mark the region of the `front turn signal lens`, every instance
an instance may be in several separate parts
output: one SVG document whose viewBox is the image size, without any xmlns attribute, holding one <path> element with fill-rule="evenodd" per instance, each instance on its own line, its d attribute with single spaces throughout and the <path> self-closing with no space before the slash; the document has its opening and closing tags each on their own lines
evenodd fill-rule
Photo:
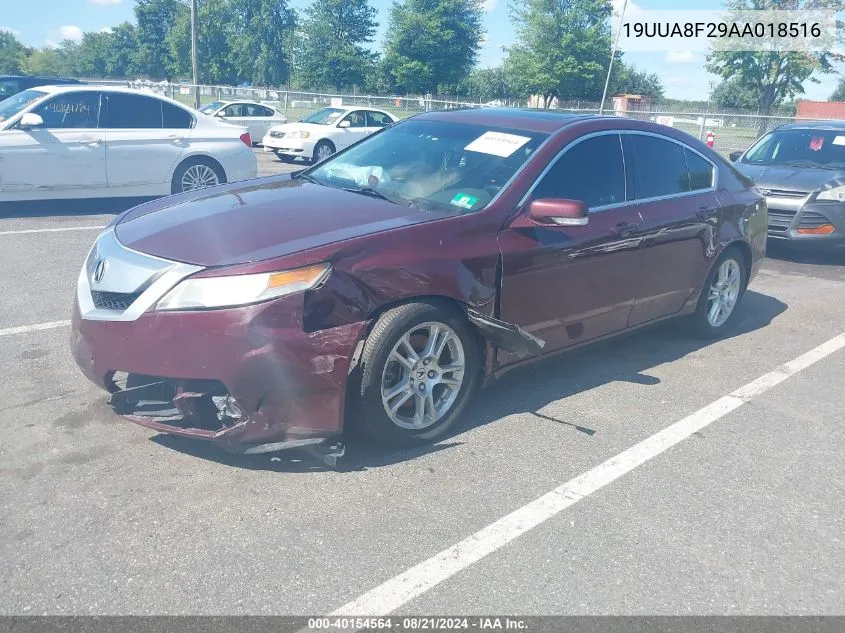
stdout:
<svg viewBox="0 0 845 633">
<path fill-rule="evenodd" d="M 797 229 L 798 234 L 819 235 L 826 235 L 831 234 L 835 232 L 835 227 L 830 224 L 824 224 L 817 227 L 807 228 L 802 227 Z"/>
</svg>

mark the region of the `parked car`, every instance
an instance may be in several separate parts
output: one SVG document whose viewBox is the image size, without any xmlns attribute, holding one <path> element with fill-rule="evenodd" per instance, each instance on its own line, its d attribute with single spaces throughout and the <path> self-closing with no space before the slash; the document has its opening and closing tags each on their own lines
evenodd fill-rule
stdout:
<svg viewBox="0 0 845 633">
<path fill-rule="evenodd" d="M 3 100 L 21 91 L 46 85 L 78 85 L 82 83 L 79 79 L 50 77 L 15 75 L 0 75 L 0 100 Z"/>
<path fill-rule="evenodd" d="M 290 161 L 298 156 L 315 162 L 320 161 L 373 133 L 396 122 L 398 118 L 386 111 L 368 108 L 352 107 L 326 107 L 307 115 L 298 122 L 275 126 L 261 139 L 265 150 L 274 152 L 283 160 Z"/>
<path fill-rule="evenodd" d="M 161 196 L 254 177 L 257 173 L 257 163 L 247 130 L 203 116 L 170 99 L 126 88 L 81 85 L 77 86 L 45 86 L 24 91 L 0 102 L 0 202 L 39 199 L 138 196 Z"/>
<path fill-rule="evenodd" d="M 249 101 L 215 101 L 200 108 L 200 112 L 218 118 L 223 121 L 248 128 L 253 143 L 258 143 L 272 127 L 281 124 L 287 123 L 287 118 L 275 109 L 268 105 Z"/>
<path fill-rule="evenodd" d="M 404 445 L 441 438 L 455 424 L 475 390 L 513 367 L 667 319 L 684 316 L 703 337 L 719 337 L 733 325 L 744 290 L 759 268 L 765 252 L 765 200 L 718 154 L 682 131 L 638 120 L 492 108 L 425 113 L 394 125 L 312 167 L 286 175 L 151 202 L 127 211 L 98 237 L 79 274 L 72 328 L 73 355 L 87 377 L 110 392 L 116 412 L 157 431 L 208 440 L 230 450 L 251 453 L 328 442 L 332 457 L 347 419 L 381 443 Z"/>
<path fill-rule="evenodd" d="M 770 238 L 796 246 L 822 250 L 832 249 L 845 253 L 845 122 L 829 121 L 819 122 L 805 121 L 782 126 L 762 136 L 745 152 L 740 151 L 730 154 L 736 168 L 745 175 L 753 179 L 768 202 L 768 234 Z"/>
</svg>

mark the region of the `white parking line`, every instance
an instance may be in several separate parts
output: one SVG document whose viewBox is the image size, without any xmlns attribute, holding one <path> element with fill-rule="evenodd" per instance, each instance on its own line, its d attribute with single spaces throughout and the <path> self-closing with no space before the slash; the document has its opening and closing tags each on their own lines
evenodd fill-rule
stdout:
<svg viewBox="0 0 845 633">
<path fill-rule="evenodd" d="M 381 616 L 389 614 L 469 566 L 508 544 L 516 538 L 663 452 L 797 373 L 835 352 L 845 347 L 845 332 L 788 363 L 764 375 L 644 440 L 601 464 L 540 497 L 430 558 L 420 563 L 334 611 L 331 616 Z"/>
<path fill-rule="evenodd" d="M 61 321 L 47 322 L 37 324 L 0 329 L 0 336 L 4 336 L 51 329 L 62 327 L 70 325 L 71 321 L 69 320 L 63 320 Z"/>
<path fill-rule="evenodd" d="M 0 231 L 0 236 L 5 235 L 34 234 L 33 233 L 62 232 L 96 230 L 100 230 L 105 228 L 105 226 L 80 226 L 78 227 L 44 228 L 45 229 L 34 229 L 16 230 Z"/>
</svg>

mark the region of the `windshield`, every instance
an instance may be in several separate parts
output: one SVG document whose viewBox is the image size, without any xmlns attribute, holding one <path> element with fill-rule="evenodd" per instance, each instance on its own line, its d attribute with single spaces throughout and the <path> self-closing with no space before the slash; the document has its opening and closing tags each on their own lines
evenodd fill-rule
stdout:
<svg viewBox="0 0 845 633">
<path fill-rule="evenodd" d="M 765 136 L 752 147 L 742 160 L 743 163 L 752 164 L 779 165 L 802 167 L 845 168 L 845 131 L 810 129 L 788 129 L 774 131 Z"/>
<path fill-rule="evenodd" d="M 410 120 L 390 128 L 311 170 L 308 174 L 316 182 L 327 186 L 370 192 L 374 191 L 391 200 L 429 210 L 444 210 L 468 213 L 483 209 L 548 135 L 511 129 L 491 128 L 486 126 L 418 120 Z"/>
<path fill-rule="evenodd" d="M 46 95 L 45 92 L 34 90 L 26 90 L 10 97 L 0 102 L 0 122 L 6 121 L 20 112 L 35 101 Z"/>
<path fill-rule="evenodd" d="M 333 123 L 339 119 L 345 112 L 345 110 L 334 108 L 323 108 L 300 119 L 300 122 L 324 125 L 328 125 Z"/>
<path fill-rule="evenodd" d="M 206 114 L 210 114 L 226 104 L 220 101 L 214 101 L 201 107 L 199 111 Z"/>
</svg>

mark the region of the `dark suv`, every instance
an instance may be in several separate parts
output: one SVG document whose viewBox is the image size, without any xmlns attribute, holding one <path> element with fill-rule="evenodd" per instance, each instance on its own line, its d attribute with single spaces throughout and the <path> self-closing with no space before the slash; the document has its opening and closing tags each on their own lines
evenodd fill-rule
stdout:
<svg viewBox="0 0 845 633">
<path fill-rule="evenodd" d="M 768 236 L 795 245 L 821 249 L 835 249 L 845 253 L 845 121 L 805 121 L 782 126 L 764 135 L 746 151 L 730 154 L 736 168 L 745 175 L 753 179 L 768 203 Z"/>
<path fill-rule="evenodd" d="M 84 83 L 79 80 L 67 78 L 31 76 L 7 75 L 0 75 L 0 100 L 3 100 L 24 90 L 46 85 L 56 85 L 77 84 Z"/>
</svg>

